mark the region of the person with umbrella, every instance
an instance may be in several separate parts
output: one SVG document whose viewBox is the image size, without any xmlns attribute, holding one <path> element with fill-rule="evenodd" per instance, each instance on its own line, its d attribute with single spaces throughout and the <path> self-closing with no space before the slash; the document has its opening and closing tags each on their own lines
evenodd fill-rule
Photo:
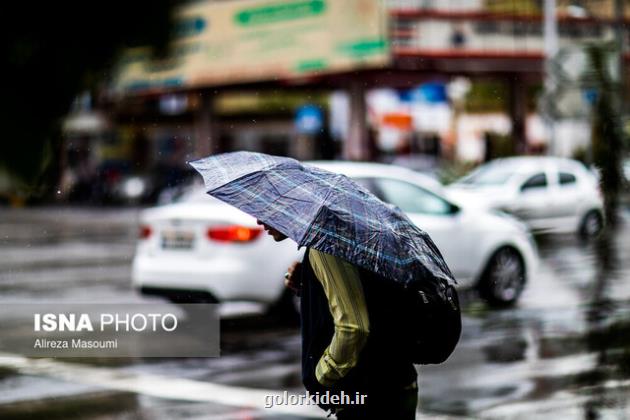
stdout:
<svg viewBox="0 0 630 420">
<path fill-rule="evenodd" d="M 294 264 L 285 276 L 287 285 L 300 293 L 302 341 L 302 378 L 306 389 L 312 393 L 340 395 L 340 404 L 319 404 L 341 419 L 414 419 L 417 405 L 417 375 L 406 337 L 410 335 L 406 288 L 429 279 L 438 279 L 433 284 L 453 285 L 454 279 L 439 251 L 426 233 L 415 226 L 399 209 L 384 203 L 347 177 L 303 164 L 293 159 L 250 152 L 235 152 L 213 156 L 192 162 L 192 166 L 202 174 L 208 194 L 224 201 L 253 216 L 277 242 L 290 238 L 307 249 L 302 264 Z M 362 404 L 355 400 L 343 399 L 343 395 L 353 397 L 367 395 Z"/>
<path fill-rule="evenodd" d="M 313 249 L 308 249 L 302 263 L 295 264 L 287 271 L 285 284 L 301 296 L 303 375 L 304 386 L 312 393 L 341 392 L 354 398 L 359 394 L 368 396 L 359 404 L 340 404 L 335 407 L 322 404 L 323 408 L 332 410 L 339 419 L 364 419 L 375 418 L 415 419 L 417 400 L 416 372 L 412 362 L 405 358 L 400 358 L 400 352 L 394 342 L 378 335 L 370 335 L 370 318 L 384 318 L 379 309 L 387 310 L 387 299 L 382 299 L 385 291 L 375 287 L 372 291 L 378 298 L 368 307 L 364 289 L 360 269 L 338 257 Z M 269 226 L 259 221 L 276 241 L 285 240 L 286 236 Z M 369 340 L 370 346 L 366 349 Z"/>
</svg>

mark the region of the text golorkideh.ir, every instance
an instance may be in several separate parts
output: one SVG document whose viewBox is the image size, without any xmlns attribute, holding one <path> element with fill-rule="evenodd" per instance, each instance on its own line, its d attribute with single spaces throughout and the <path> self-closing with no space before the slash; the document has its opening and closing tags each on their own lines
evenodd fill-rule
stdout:
<svg viewBox="0 0 630 420">
<path fill-rule="evenodd" d="M 339 393 L 327 391 L 322 393 L 316 392 L 312 393 L 308 391 L 304 394 L 289 394 L 287 390 L 281 394 L 265 395 L 265 408 L 271 408 L 275 406 L 286 405 L 290 405 L 294 406 L 301 405 L 317 405 L 321 404 L 328 405 L 361 405 L 366 403 L 367 395 L 358 392 L 352 393 L 347 393 L 340 391 Z"/>
</svg>

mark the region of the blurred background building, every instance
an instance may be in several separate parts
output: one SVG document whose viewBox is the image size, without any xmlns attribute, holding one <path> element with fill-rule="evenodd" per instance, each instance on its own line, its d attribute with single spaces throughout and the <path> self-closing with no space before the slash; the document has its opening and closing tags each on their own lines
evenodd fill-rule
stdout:
<svg viewBox="0 0 630 420">
<path fill-rule="evenodd" d="M 501 155 L 549 153 L 568 156 L 584 154 L 590 143 L 589 92 L 577 89 L 544 95 L 545 61 L 544 0 L 294 0 L 288 1 L 230 0 L 186 2 L 178 8 L 170 58 L 159 61 L 149 59 L 147 49 L 128 50 L 107 90 L 82 96 L 66 123 L 63 190 L 82 196 L 80 183 L 100 182 L 99 194 L 112 199 L 124 189 L 154 200 L 158 192 L 191 176 L 186 161 L 209 154 L 243 149 L 307 159 L 322 158 L 393 161 L 422 170 L 430 170 L 442 160 L 479 163 Z M 558 49 L 560 53 L 584 42 L 618 39 L 626 44 L 629 8 L 612 0 L 557 1 L 554 16 Z M 572 71 L 579 73 L 586 64 L 568 60 Z M 144 176 L 143 192 L 131 178 L 135 176 Z M 623 62 L 629 57 L 624 48 Z"/>
</svg>

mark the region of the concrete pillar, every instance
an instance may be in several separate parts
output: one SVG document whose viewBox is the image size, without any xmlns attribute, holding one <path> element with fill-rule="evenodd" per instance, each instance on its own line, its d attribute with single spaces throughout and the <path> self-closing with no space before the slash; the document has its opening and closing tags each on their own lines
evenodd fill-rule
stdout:
<svg viewBox="0 0 630 420">
<path fill-rule="evenodd" d="M 209 93 L 203 93 L 201 97 L 201 102 L 200 106 L 197 110 L 194 120 L 195 149 L 195 156 L 199 158 L 207 156 L 212 153 L 215 153 L 218 145 L 218 128 L 216 116 L 214 110 L 214 96 Z"/>
<path fill-rule="evenodd" d="M 518 77 L 514 77 L 508 80 L 510 94 L 509 105 L 510 118 L 512 123 L 512 141 L 514 142 L 515 150 L 518 154 L 524 154 L 527 150 L 526 128 L 527 106 L 527 85 L 523 79 Z"/>
<path fill-rule="evenodd" d="M 351 160 L 368 160 L 370 157 L 370 144 L 367 123 L 367 109 L 365 95 L 365 90 L 359 81 L 353 81 L 350 85 L 348 90 L 349 100 L 349 124 L 348 137 L 343 144 L 342 154 L 344 159 Z"/>
<path fill-rule="evenodd" d="M 311 160 L 316 158 L 315 153 L 315 143 L 317 140 L 314 135 L 298 134 L 292 137 L 291 152 L 292 156 L 299 160 Z"/>
</svg>

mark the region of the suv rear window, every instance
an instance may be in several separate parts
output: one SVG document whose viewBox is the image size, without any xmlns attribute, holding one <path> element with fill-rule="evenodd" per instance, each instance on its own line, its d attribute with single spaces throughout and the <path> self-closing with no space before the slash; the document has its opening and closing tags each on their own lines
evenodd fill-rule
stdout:
<svg viewBox="0 0 630 420">
<path fill-rule="evenodd" d="M 559 175 L 559 182 L 561 185 L 574 184 L 576 183 L 576 179 L 575 175 L 568 173 L 564 172 L 560 172 Z"/>
</svg>

